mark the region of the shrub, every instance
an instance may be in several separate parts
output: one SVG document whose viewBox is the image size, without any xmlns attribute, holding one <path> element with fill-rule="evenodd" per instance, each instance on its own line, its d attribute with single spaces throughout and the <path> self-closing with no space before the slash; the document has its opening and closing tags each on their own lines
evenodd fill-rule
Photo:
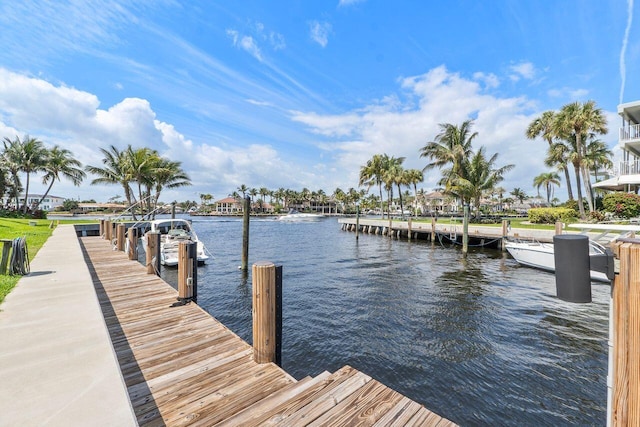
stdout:
<svg viewBox="0 0 640 427">
<path fill-rule="evenodd" d="M 613 214 L 618 217 L 625 218 L 632 218 L 640 215 L 640 196 L 632 193 L 616 192 L 605 195 L 602 202 L 604 211 Z"/>
<path fill-rule="evenodd" d="M 577 214 L 575 210 L 563 207 L 561 208 L 534 208 L 529 210 L 529 220 L 531 223 L 542 224 L 553 224 L 557 221 L 567 222 L 571 222 L 575 220 L 577 216 Z"/>
</svg>

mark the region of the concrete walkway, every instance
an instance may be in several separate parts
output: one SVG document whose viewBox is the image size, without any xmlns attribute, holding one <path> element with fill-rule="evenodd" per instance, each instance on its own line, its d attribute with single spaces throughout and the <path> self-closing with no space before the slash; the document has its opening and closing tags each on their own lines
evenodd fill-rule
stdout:
<svg viewBox="0 0 640 427">
<path fill-rule="evenodd" d="M 112 346 L 87 266 L 72 225 L 62 225 L 57 228 L 31 263 L 31 274 L 22 278 L 0 306 L 0 426 L 136 426 L 137 424 Z"/>
</svg>

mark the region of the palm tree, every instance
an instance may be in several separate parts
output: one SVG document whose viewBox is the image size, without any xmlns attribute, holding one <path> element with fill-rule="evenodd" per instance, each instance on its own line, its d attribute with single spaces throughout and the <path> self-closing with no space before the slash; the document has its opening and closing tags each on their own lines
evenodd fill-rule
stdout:
<svg viewBox="0 0 640 427">
<path fill-rule="evenodd" d="M 406 176 L 405 179 L 408 185 L 412 185 L 414 190 L 414 214 L 417 218 L 417 204 L 418 198 L 417 183 L 423 182 L 424 179 L 424 175 L 422 171 L 417 169 L 410 169 L 405 171 Z"/>
<path fill-rule="evenodd" d="M 157 204 L 162 190 L 165 188 L 173 189 L 191 185 L 191 181 L 189 177 L 184 171 L 181 166 L 181 162 L 170 160 L 159 156 L 153 163 L 152 176 L 151 182 L 155 193 L 153 197 L 154 204 L 153 208 L 154 216 L 157 209 Z M 206 194 L 206 200 L 209 201 L 214 197 L 210 194 Z M 151 189 L 150 187 L 147 192 L 150 193 Z"/>
<path fill-rule="evenodd" d="M 75 186 L 79 186 L 87 174 L 81 168 L 82 164 L 74 158 L 71 152 L 56 145 L 48 153 L 45 163 L 42 170 L 46 173 L 41 180 L 44 185 L 49 184 L 44 194 L 40 199 L 36 206 L 36 210 L 49 193 L 55 181 L 60 181 L 62 176 L 71 181 Z"/>
<path fill-rule="evenodd" d="M 424 157 L 428 158 L 432 161 L 424 167 L 423 172 L 436 167 L 441 168 L 450 166 L 450 171 L 451 175 L 461 175 L 461 169 L 464 162 L 471 157 L 472 151 L 472 141 L 478 135 L 477 132 L 471 133 L 471 128 L 473 124 L 473 120 L 467 120 L 459 126 L 447 123 L 439 125 L 441 131 L 432 142 L 428 142 L 420 151 L 420 157 Z"/>
<path fill-rule="evenodd" d="M 591 138 L 586 147 L 585 154 L 585 163 L 588 169 L 594 172 L 594 177 L 597 183 L 598 179 L 598 172 L 600 168 L 608 169 L 613 166 L 611 159 L 613 156 L 613 152 L 609 150 L 605 142 L 599 139 L 595 139 Z"/>
<path fill-rule="evenodd" d="M 15 209 L 19 210 L 19 194 L 22 187 L 19 174 L 22 157 L 22 142 L 18 136 L 13 140 L 6 137 L 3 140 L 4 149 L 2 155 L 2 162 L 5 169 L 9 171 L 11 175 L 13 196 L 15 197 Z"/>
<path fill-rule="evenodd" d="M 555 124 L 556 120 L 556 114 L 552 111 L 544 111 L 541 116 L 533 120 L 529 125 L 526 131 L 527 138 L 534 139 L 540 135 L 549 144 L 549 151 L 551 151 L 554 143 L 554 140 L 557 136 L 555 132 L 556 128 Z M 567 163 L 558 161 L 556 165 L 548 165 L 551 166 L 556 166 L 564 172 L 569 200 L 574 200 L 570 177 L 569 170 Z"/>
<path fill-rule="evenodd" d="M 248 188 L 244 183 L 237 188 L 237 191 L 240 193 L 242 193 L 242 198 L 245 198 L 246 194 L 247 193 L 249 189 Z"/>
<path fill-rule="evenodd" d="M 130 184 L 133 180 L 125 158 L 126 153 L 118 150 L 118 148 L 112 145 L 108 150 L 100 148 L 100 150 L 104 156 L 102 160 L 104 167 L 93 166 L 89 165 L 85 167 L 86 171 L 99 177 L 92 180 L 91 185 L 104 184 L 112 184 L 121 185 L 124 191 L 129 209 L 132 205 L 132 200 L 133 196 Z M 135 211 L 132 214 L 135 221 Z"/>
<path fill-rule="evenodd" d="M 22 159 L 20 167 L 20 170 L 26 174 L 25 197 L 25 202 L 23 206 L 23 213 L 26 213 L 29 208 L 28 203 L 28 198 L 30 182 L 30 177 L 31 173 L 40 171 L 43 167 L 47 154 L 47 150 L 42 142 L 34 138 L 32 138 L 27 135 L 23 138 L 22 145 Z"/>
<path fill-rule="evenodd" d="M 519 200 L 521 204 L 525 201 L 524 200 L 528 198 L 528 197 L 524 191 L 522 189 L 518 188 L 514 188 L 509 194 L 513 195 L 514 197 L 515 198 Z"/>
<path fill-rule="evenodd" d="M 556 118 L 555 129 L 556 133 L 562 138 L 566 140 L 575 139 L 576 162 L 588 194 L 587 199 L 590 211 L 594 210 L 593 200 L 590 193 L 589 186 L 590 180 L 588 171 L 583 162 L 586 155 L 584 140 L 588 134 L 605 134 L 607 131 L 607 124 L 606 119 L 601 109 L 597 108 L 594 101 L 588 101 L 584 103 L 576 102 L 568 104 L 562 107 Z M 579 211 L 581 218 L 585 218 L 585 212 L 580 189 L 578 186 L 579 193 L 578 198 Z"/>
<path fill-rule="evenodd" d="M 361 167 L 360 171 L 359 186 L 365 185 L 369 188 L 375 185 L 379 188 L 380 201 L 381 205 L 380 208 L 383 219 L 384 217 L 384 209 L 382 203 L 382 187 L 384 174 L 388 163 L 389 157 L 387 154 L 376 154 L 368 161 L 366 165 Z"/>
<path fill-rule="evenodd" d="M 463 202 L 467 204 L 473 202 L 474 207 L 476 214 L 476 218 L 480 218 L 480 202 L 482 197 L 489 192 L 500 182 L 504 179 L 504 174 L 513 169 L 515 165 L 507 165 L 497 168 L 494 166 L 498 156 L 497 152 L 488 159 L 485 157 L 485 147 L 481 147 L 464 166 L 464 178 L 461 174 L 452 179 L 450 192 L 457 195 L 462 198 Z"/>
<path fill-rule="evenodd" d="M 403 208 L 402 191 L 401 186 L 406 184 L 404 180 L 404 171 L 402 164 L 406 158 L 402 157 L 396 158 L 392 156 L 388 158 L 383 178 L 385 185 L 389 192 L 388 205 L 388 210 L 390 214 L 390 206 L 389 202 L 393 200 L 393 185 L 395 184 L 398 188 L 401 217 L 404 216 Z"/>
<path fill-rule="evenodd" d="M 541 186 L 545 186 L 547 203 L 550 204 L 550 201 L 553 194 L 553 185 L 560 186 L 560 179 L 559 175 L 555 172 L 545 172 L 535 177 L 533 181 L 533 185 L 539 190 Z"/>
<path fill-rule="evenodd" d="M 156 165 L 159 160 L 159 156 L 158 152 L 149 148 L 142 148 L 134 149 L 129 145 L 125 153 L 125 167 L 133 182 L 136 182 L 138 187 L 138 200 L 142 207 L 146 206 L 147 213 L 152 211 L 152 203 L 151 199 L 150 188 L 153 184 L 154 180 L 153 173 Z M 149 190 L 143 194 L 143 186 Z"/>
</svg>

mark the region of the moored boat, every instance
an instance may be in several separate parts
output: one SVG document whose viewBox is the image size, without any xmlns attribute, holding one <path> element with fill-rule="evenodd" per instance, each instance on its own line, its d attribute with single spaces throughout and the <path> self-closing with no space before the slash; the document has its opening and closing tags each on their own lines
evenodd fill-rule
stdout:
<svg viewBox="0 0 640 427">
<path fill-rule="evenodd" d="M 199 264 L 203 264 L 209 259 L 208 252 L 191 226 L 190 222 L 184 219 L 161 219 L 157 220 L 146 221 L 143 225 L 144 235 L 150 232 L 160 232 L 160 244 L 161 264 L 165 266 L 177 266 L 179 257 L 178 251 L 180 242 L 190 241 L 197 243 L 197 259 Z"/>
<path fill-rule="evenodd" d="M 306 213 L 302 213 L 294 209 L 290 209 L 286 215 L 282 215 L 276 218 L 279 221 L 287 221 L 291 222 L 308 221 L 316 221 L 324 217 L 320 214 Z"/>
<path fill-rule="evenodd" d="M 505 244 L 505 248 L 514 259 L 519 263 L 523 265 L 548 271 L 555 272 L 555 264 L 554 247 L 553 243 L 543 243 L 535 241 L 510 241 Z M 633 233 L 640 233 L 640 227 L 631 225 L 607 224 L 574 224 L 569 227 L 581 229 L 584 234 L 588 235 L 589 239 L 589 256 L 605 254 L 606 249 L 604 245 L 612 242 L 621 237 L 626 237 Z M 605 273 L 604 273 L 591 270 L 591 280 L 610 282 Z M 597 235 L 588 234 L 595 231 L 600 233 Z"/>
</svg>

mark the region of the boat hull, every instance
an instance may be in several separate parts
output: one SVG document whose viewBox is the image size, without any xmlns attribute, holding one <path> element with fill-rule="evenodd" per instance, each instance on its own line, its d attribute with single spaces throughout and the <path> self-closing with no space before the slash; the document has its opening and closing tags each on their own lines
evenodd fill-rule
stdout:
<svg viewBox="0 0 640 427">
<path fill-rule="evenodd" d="M 555 272 L 555 261 L 554 248 L 553 244 L 532 242 L 531 243 L 511 242 L 504 245 L 510 254 L 518 263 L 526 266 L 540 269 L 551 272 Z M 590 275 L 592 280 L 606 282 L 610 282 L 605 273 L 594 271 L 592 270 Z"/>
</svg>

